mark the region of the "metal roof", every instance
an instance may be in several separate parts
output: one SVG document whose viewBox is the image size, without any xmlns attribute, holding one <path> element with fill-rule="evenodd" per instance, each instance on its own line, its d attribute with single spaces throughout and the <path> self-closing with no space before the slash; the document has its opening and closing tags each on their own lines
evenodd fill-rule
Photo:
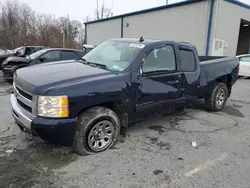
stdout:
<svg viewBox="0 0 250 188">
<path fill-rule="evenodd" d="M 177 7 L 180 6 L 194 3 L 204 1 L 202 0 L 186 0 L 186 1 L 170 4 L 162 6 L 152 8 L 138 11 L 128 13 L 115 16 L 107 18 L 97 20 L 86 22 L 83 24 L 88 24 L 100 22 L 110 20 L 124 17 L 129 16 L 145 13 L 154 11 L 161 10 L 173 7 Z"/>
<path fill-rule="evenodd" d="M 205 0 L 187 0 L 185 1 L 184 1 L 177 3 L 170 4 L 162 6 L 152 8 L 138 11 L 128 13 L 115 16 L 107 18 L 96 20 L 83 23 L 86 24 L 96 23 L 100 22 L 115 19 L 119 18 L 123 18 L 123 17 L 135 15 L 145 13 L 154 11 L 161 10 L 169 8 L 181 6 L 190 4 L 200 2 Z M 223 0 L 229 2 L 242 7 L 250 9 L 250 5 L 244 3 L 239 1 L 240 0 Z"/>
</svg>

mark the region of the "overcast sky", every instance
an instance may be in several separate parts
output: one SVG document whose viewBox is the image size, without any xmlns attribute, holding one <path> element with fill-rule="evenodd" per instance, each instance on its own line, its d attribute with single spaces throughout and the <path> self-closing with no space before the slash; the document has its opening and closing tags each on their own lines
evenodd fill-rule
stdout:
<svg viewBox="0 0 250 188">
<path fill-rule="evenodd" d="M 33 10 L 40 13 L 47 13 L 55 15 L 56 17 L 69 15 L 71 19 L 75 19 L 81 21 L 88 16 L 92 16 L 96 5 L 96 1 L 94 0 L 19 0 L 20 2 L 24 2 L 30 5 Z M 166 0 L 106 0 L 107 7 L 111 7 L 113 3 L 113 11 L 112 11 L 114 15 L 117 15 L 133 11 L 135 11 L 163 5 L 166 3 Z M 182 1 L 184 0 L 169 0 L 169 3 L 173 3 Z"/>
<path fill-rule="evenodd" d="M 91 17 L 93 16 L 93 12 L 95 8 L 95 0 L 19 0 L 20 2 L 24 2 L 30 5 L 33 10 L 40 13 L 45 13 L 52 14 L 56 17 L 69 15 L 71 19 L 75 19 L 80 21 L 84 21 L 85 18 L 90 15 Z M 107 4 L 107 6 L 112 6 L 113 3 L 113 11 L 112 11 L 114 15 L 117 15 L 133 11 L 135 11 L 149 8 L 164 5 L 166 2 L 166 0 L 106 0 Z M 169 0 L 169 3 L 174 3 L 179 2 L 184 0 Z M 250 0 L 237 0 L 240 1 L 250 4 Z"/>
</svg>

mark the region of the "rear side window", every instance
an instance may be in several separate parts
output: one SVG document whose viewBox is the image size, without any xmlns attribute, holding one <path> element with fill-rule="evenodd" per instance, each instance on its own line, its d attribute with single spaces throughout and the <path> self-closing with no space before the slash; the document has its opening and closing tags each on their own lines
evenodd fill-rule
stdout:
<svg viewBox="0 0 250 188">
<path fill-rule="evenodd" d="M 68 51 L 61 51 L 61 60 L 73 60 L 78 58 L 78 57 L 74 52 Z"/>
<path fill-rule="evenodd" d="M 195 56 L 193 51 L 188 50 L 184 50 L 180 49 L 180 53 L 181 61 L 182 71 L 186 72 L 190 72 L 195 71 L 196 65 L 196 61 Z"/>
<path fill-rule="evenodd" d="M 50 51 L 46 53 L 40 57 L 41 58 L 39 59 L 44 58 L 43 62 L 57 61 L 61 60 L 59 59 L 60 55 L 59 51 Z"/>
</svg>

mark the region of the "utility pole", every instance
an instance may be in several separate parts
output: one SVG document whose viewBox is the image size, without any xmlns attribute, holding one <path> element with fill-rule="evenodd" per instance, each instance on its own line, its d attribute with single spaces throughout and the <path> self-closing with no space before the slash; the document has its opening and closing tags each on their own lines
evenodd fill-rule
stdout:
<svg viewBox="0 0 250 188">
<path fill-rule="evenodd" d="M 166 5 L 168 5 L 168 0 L 166 0 Z"/>
<path fill-rule="evenodd" d="M 62 38 L 63 42 L 63 48 L 65 48 L 65 33 L 64 28 L 62 23 L 60 26 L 61 28 L 62 36 L 63 40 Z"/>
<path fill-rule="evenodd" d="M 65 48 L 65 31 L 63 29 L 63 48 Z"/>
</svg>

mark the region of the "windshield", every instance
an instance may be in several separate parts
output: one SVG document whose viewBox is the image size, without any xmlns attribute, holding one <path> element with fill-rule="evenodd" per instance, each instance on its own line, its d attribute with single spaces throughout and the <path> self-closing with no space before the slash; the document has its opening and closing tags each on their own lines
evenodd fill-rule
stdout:
<svg viewBox="0 0 250 188">
<path fill-rule="evenodd" d="M 14 54 L 15 53 L 25 47 L 19 47 L 14 49 L 13 50 Z"/>
<path fill-rule="evenodd" d="M 22 46 L 22 47 L 15 48 L 13 51 L 13 53 L 21 55 L 23 55 L 25 50 L 25 47 Z"/>
<path fill-rule="evenodd" d="M 134 43 L 122 41 L 106 41 L 99 45 L 88 53 L 82 59 L 86 60 L 86 62 L 94 63 L 103 65 L 108 69 L 112 71 L 122 71 L 128 67 L 138 54 L 145 45 L 140 43 Z"/>
<path fill-rule="evenodd" d="M 31 59 L 35 59 L 39 57 L 41 55 L 47 51 L 47 49 L 43 49 L 45 50 L 40 50 L 36 52 L 31 54 L 32 55 L 30 55 L 25 58 Z"/>
</svg>

